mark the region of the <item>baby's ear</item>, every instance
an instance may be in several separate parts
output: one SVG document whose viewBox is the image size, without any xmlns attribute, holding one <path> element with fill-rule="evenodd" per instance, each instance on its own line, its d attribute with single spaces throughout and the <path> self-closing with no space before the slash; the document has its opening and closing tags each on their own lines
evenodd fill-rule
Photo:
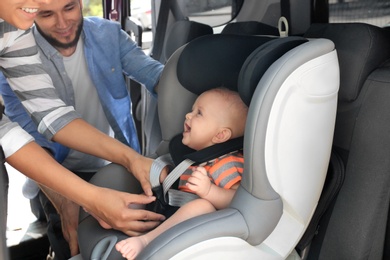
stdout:
<svg viewBox="0 0 390 260">
<path fill-rule="evenodd" d="M 218 132 L 213 138 L 212 142 L 215 143 L 222 143 L 227 141 L 231 138 L 232 134 L 232 133 L 231 129 L 227 128 L 221 128 Z"/>
</svg>

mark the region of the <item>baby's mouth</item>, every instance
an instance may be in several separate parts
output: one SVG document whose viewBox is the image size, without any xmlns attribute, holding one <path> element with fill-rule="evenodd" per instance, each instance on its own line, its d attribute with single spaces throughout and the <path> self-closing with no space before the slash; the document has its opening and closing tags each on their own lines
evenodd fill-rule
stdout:
<svg viewBox="0 0 390 260">
<path fill-rule="evenodd" d="M 184 132 L 190 132 L 191 128 L 186 122 L 184 125 Z"/>
</svg>

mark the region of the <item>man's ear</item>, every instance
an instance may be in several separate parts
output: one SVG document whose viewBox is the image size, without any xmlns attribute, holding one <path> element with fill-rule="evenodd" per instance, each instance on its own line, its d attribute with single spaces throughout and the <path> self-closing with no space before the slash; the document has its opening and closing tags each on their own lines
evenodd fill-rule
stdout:
<svg viewBox="0 0 390 260">
<path fill-rule="evenodd" d="M 212 142 L 215 143 L 222 143 L 227 141 L 231 138 L 232 134 L 232 133 L 231 129 L 227 128 L 223 128 L 218 131 L 218 132 L 213 138 Z"/>
</svg>

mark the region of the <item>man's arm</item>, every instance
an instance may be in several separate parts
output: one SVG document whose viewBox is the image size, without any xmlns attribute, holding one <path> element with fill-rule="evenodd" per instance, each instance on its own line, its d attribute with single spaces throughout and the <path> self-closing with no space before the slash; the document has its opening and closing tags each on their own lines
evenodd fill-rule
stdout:
<svg viewBox="0 0 390 260">
<path fill-rule="evenodd" d="M 141 48 L 133 41 L 125 31 L 120 30 L 120 36 L 119 49 L 121 57 L 122 66 L 125 74 L 133 79 L 138 82 L 144 85 L 152 94 L 156 95 L 156 87 L 161 75 L 163 68 L 163 64 L 155 60 L 151 57 L 145 54 Z"/>
<path fill-rule="evenodd" d="M 147 231 L 157 226 L 164 218 L 163 216 L 146 210 L 134 210 L 127 207 L 131 204 L 146 204 L 151 202 L 156 198 L 143 195 L 131 194 L 95 186 L 83 180 L 59 164 L 39 146 L 34 142 L 30 142 L 18 150 L 7 158 L 7 162 L 16 169 L 23 173 L 28 177 L 35 180 L 41 184 L 54 190 L 83 207 L 89 212 L 91 212 L 106 222 L 114 228 L 122 231 L 131 236 L 138 235 Z"/>
<path fill-rule="evenodd" d="M 30 116 L 27 113 L 20 101 L 10 87 L 4 75 L 0 71 L 0 93 L 6 105 L 5 113 L 10 120 L 17 123 L 27 132 L 34 137 L 36 143 L 42 147 L 48 150 L 51 154 L 55 154 L 55 149 L 53 143 L 45 138 L 44 136 L 38 133 L 36 125 L 32 121 Z"/>
<path fill-rule="evenodd" d="M 0 64 L 11 87 L 35 122 L 38 126 L 38 131 L 46 136 L 49 140 L 53 140 L 66 146 L 121 164 L 135 173 L 140 180 L 147 194 L 151 194 L 150 187 L 146 176 L 141 176 L 150 168 L 151 160 L 143 157 L 130 148 L 100 132 L 79 118 L 73 107 L 67 107 L 57 95 L 50 78 L 43 69 L 32 33 L 26 33 L 16 39 L 17 40 L 0 59 Z M 162 216 L 148 211 L 127 209 L 129 203 L 150 203 L 154 198 L 140 195 L 133 195 L 96 187 L 84 181 L 63 167 L 34 142 L 25 145 L 25 142 L 19 144 L 20 136 L 3 139 L 13 141 L 4 145 L 5 153 L 10 155 L 8 159 L 10 164 L 27 176 L 59 193 L 85 208 L 108 223 L 114 228 L 121 230 L 130 235 L 135 235 L 153 228 L 158 224 L 155 220 L 161 220 Z M 149 224 L 140 220 L 152 219 Z"/>
<path fill-rule="evenodd" d="M 102 133 L 81 119 L 73 107 L 66 106 L 62 100 L 58 98 L 50 78 L 43 69 L 35 43 L 32 33 L 30 33 L 18 38 L 18 41 L 27 41 L 27 50 L 22 48 L 25 44 L 16 44 L 17 47 L 8 49 L 7 52 L 13 52 L 13 55 L 6 59 L 6 64 L 12 64 L 3 68 L 3 72 L 9 82 L 12 89 L 16 94 L 34 121 L 38 126 L 38 131 L 50 140 L 57 142 L 67 147 L 86 153 L 120 164 L 125 167 L 134 174 L 141 183 L 146 195 L 152 195 L 149 179 L 149 170 L 153 161 L 142 156 L 132 149 L 122 144 L 118 141 Z M 30 54 L 27 57 L 23 56 L 26 52 Z M 25 68 L 21 71 L 20 66 Z M 21 57 L 16 57 L 18 53 Z"/>
<path fill-rule="evenodd" d="M 153 160 L 143 156 L 117 140 L 101 132 L 81 119 L 76 119 L 71 122 L 62 128 L 59 132 L 54 135 L 53 140 L 67 146 L 72 149 L 99 157 L 112 162 L 122 165 L 138 179 L 146 195 L 151 196 L 152 194 L 149 178 L 149 173 Z"/>
</svg>

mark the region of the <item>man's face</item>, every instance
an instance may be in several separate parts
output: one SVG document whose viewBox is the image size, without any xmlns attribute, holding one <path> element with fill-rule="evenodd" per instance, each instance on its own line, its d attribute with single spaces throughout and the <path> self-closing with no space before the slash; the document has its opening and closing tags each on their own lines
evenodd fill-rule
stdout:
<svg viewBox="0 0 390 260">
<path fill-rule="evenodd" d="M 83 20 L 82 13 L 82 5 L 81 0 L 56 0 L 48 4 L 42 4 L 35 21 L 38 30 L 47 41 L 56 48 L 65 49 L 76 46 L 81 33 Z"/>
</svg>

